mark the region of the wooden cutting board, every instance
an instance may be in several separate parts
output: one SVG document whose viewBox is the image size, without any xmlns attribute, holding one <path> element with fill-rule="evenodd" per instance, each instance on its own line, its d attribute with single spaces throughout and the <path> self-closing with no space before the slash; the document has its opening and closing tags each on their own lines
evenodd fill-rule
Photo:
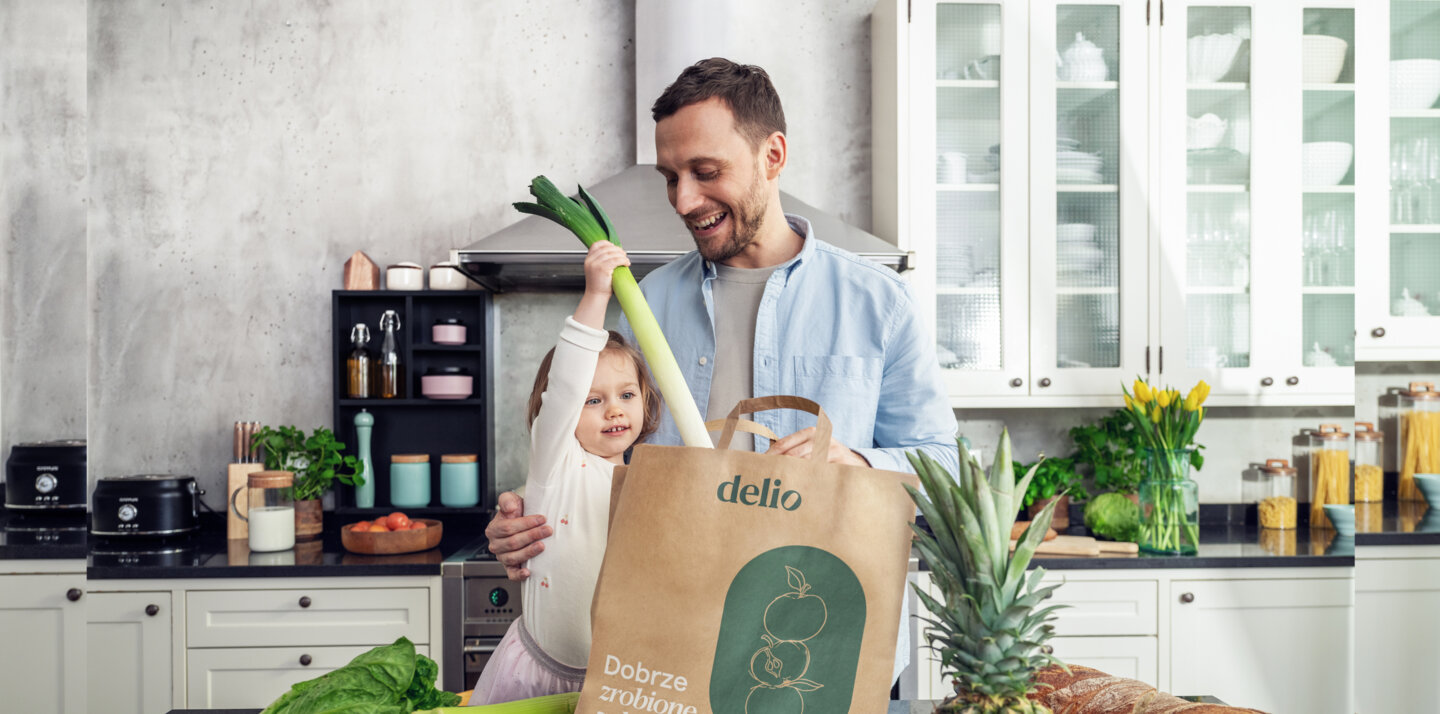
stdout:
<svg viewBox="0 0 1440 714">
<path fill-rule="evenodd" d="M 1138 545 L 1134 543 L 1103 541 L 1099 541 L 1093 537 L 1081 536 L 1059 535 L 1053 539 L 1044 542 L 1036 549 L 1036 555 L 1053 555 L 1098 556 L 1102 553 L 1127 554 L 1138 554 Z M 1016 543 L 1012 541 L 1012 549 Z"/>
</svg>

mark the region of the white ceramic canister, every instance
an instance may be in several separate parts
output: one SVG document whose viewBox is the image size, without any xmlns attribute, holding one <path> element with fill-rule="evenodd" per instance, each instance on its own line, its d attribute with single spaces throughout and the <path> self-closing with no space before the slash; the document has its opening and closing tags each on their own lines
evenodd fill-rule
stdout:
<svg viewBox="0 0 1440 714">
<path fill-rule="evenodd" d="M 424 289 L 424 269 L 419 265 L 412 262 L 401 262 L 388 267 L 386 271 L 386 288 L 390 290 L 403 290 L 412 291 Z"/>
</svg>

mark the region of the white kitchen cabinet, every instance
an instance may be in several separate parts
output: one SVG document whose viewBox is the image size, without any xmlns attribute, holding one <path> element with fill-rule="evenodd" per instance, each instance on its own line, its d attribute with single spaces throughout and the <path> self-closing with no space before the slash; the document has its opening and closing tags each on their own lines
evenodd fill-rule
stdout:
<svg viewBox="0 0 1440 714">
<path fill-rule="evenodd" d="M 1158 334 L 1164 350 L 1164 381 L 1187 385 L 1204 377 L 1222 403 L 1353 403 L 1354 256 L 1357 194 L 1379 189 L 1373 178 L 1351 170 L 1355 141 L 1355 104 L 1373 90 L 1354 83 L 1355 9 L 1346 2 L 1219 2 L 1166 0 L 1167 21 L 1160 29 L 1159 239 L 1161 266 L 1155 277 L 1160 292 Z M 1305 35 L 1342 44 L 1340 75 L 1315 78 L 1316 55 L 1305 53 Z M 1201 148 L 1200 131 L 1188 131 L 1191 118 L 1226 122 L 1217 147 Z M 1326 150 L 1338 152 L 1333 160 L 1304 161 L 1307 150 L 1323 157 Z"/>
<path fill-rule="evenodd" d="M 1049 641 L 1060 660 L 1143 681 L 1179 695 L 1214 695 L 1231 704 L 1274 712 L 1349 712 L 1351 703 L 1352 619 L 1356 571 L 1349 568 L 1218 568 L 1214 569 L 1098 570 L 1051 570 L 1044 577 L 1045 584 L 1061 583 L 1048 604 L 1063 605 L 1054 623 L 1056 636 Z M 921 636 L 916 638 L 915 697 L 940 698 L 953 692 Z M 936 596 L 927 571 L 911 573 L 911 580 Z M 929 614 L 914 598 L 911 606 L 920 617 Z"/>
<path fill-rule="evenodd" d="M 1138 680 L 1156 687 L 1158 680 L 1158 638 L 1154 636 L 1095 636 L 1091 637 L 1057 637 L 1051 641 L 1054 656 L 1069 664 L 1090 667 L 1112 675 Z"/>
<path fill-rule="evenodd" d="M 1354 578 L 1312 579 L 1244 579 L 1228 580 L 1175 580 L 1169 583 L 1169 685 L 1172 691 L 1210 694 L 1231 703 L 1274 713 L 1347 714 L 1353 711 L 1352 673 Z"/>
<path fill-rule="evenodd" d="M 124 710 L 132 695 L 144 703 L 138 711 L 150 712 L 178 708 L 264 708 L 292 685 L 346 665 L 354 656 L 404 636 L 440 665 L 441 610 L 440 577 L 424 576 L 269 578 L 214 578 L 159 580 L 101 580 L 90 583 L 98 590 L 90 615 L 91 660 L 106 667 L 89 689 L 95 701 Z M 83 657 L 78 678 L 71 691 L 85 691 Z M 151 604 L 156 605 L 154 617 L 147 613 Z M 74 711 L 84 711 L 82 701 Z"/>
<path fill-rule="evenodd" d="M 84 562 L 36 561 L 8 561 L 0 566 L 15 574 L 0 574 L 0 632 L 4 632 L 7 646 L 0 648 L 0 690 L 3 694 L 3 710 L 32 714 L 82 714 L 86 711 L 85 684 L 86 679 L 85 630 L 86 608 Z"/>
<path fill-rule="evenodd" d="M 174 630 L 170 591 L 133 592 L 98 592 L 93 590 L 87 594 L 86 655 L 88 666 L 87 691 L 90 711 L 117 714 L 149 714 L 174 708 L 173 691 L 172 635 Z"/>
<path fill-rule="evenodd" d="M 1367 199 L 1360 208 L 1373 218 L 1373 229 L 1355 258 L 1358 277 L 1356 335 L 1359 358 L 1370 361 L 1436 359 L 1440 351 L 1440 257 L 1440 103 L 1423 104 L 1432 97 L 1420 90 L 1439 70 L 1411 61 L 1440 59 L 1440 3 L 1423 0 L 1396 0 L 1367 3 L 1357 19 L 1358 51 L 1357 86 L 1370 88 L 1371 99 L 1361 101 L 1356 125 L 1360 140 L 1371 144 L 1358 153 L 1356 170 L 1388 183 L 1388 190 Z"/>
<path fill-rule="evenodd" d="M 264 708 L 291 688 L 295 683 L 315 678 L 346 665 L 353 658 L 369 650 L 369 646 L 345 647 L 285 647 L 193 649 L 187 653 L 188 685 L 188 708 L 236 709 Z M 417 645 L 417 653 L 430 656 L 429 646 Z"/>
<path fill-rule="evenodd" d="M 1440 647 L 1440 607 L 1440 546 L 1356 547 L 1355 639 L 1356 645 L 1355 673 L 1356 711 L 1362 714 L 1431 711 L 1440 699 Z"/>
<path fill-rule="evenodd" d="M 263 647 L 314 644 L 338 645 L 387 644 L 402 636 L 414 642 L 428 642 L 429 629 L 429 592 L 424 588 L 387 588 L 371 586 L 359 589 L 321 588 L 246 590 L 193 590 L 186 593 L 187 646 L 192 647 Z"/>
<path fill-rule="evenodd" d="M 1120 385 L 1140 374 L 1177 387 L 1210 381 L 1213 405 L 1352 404 L 1353 398 L 1356 227 L 1382 186 L 1370 175 L 1347 170 L 1336 185 L 1303 185 L 1302 143 L 1332 141 L 1357 146 L 1355 111 L 1374 92 L 1355 83 L 1358 24 L 1353 0 L 1184 3 L 1135 0 L 944 2 L 883 0 L 873 13 L 875 131 L 875 231 L 918 255 L 912 283 L 934 330 L 953 406 L 1118 406 Z M 1342 75 L 1333 82 L 1307 82 L 1303 35 L 1328 33 L 1346 38 Z M 1209 74 L 1188 68 L 1188 47 L 1208 35 L 1235 35 L 1234 61 Z M 1212 139 L 1188 138 L 1188 116 L 1224 123 Z M 1098 53 L 1104 65 L 1080 58 Z"/>
</svg>

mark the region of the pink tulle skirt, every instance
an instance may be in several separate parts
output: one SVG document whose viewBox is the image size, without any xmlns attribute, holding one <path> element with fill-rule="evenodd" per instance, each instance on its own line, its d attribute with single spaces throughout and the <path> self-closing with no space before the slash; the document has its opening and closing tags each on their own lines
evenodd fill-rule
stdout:
<svg viewBox="0 0 1440 714">
<path fill-rule="evenodd" d="M 569 667 L 554 660 L 544 653 L 525 630 L 522 619 L 517 617 L 491 656 L 475 686 L 469 705 L 495 704 L 548 695 L 580 691 L 586 670 Z"/>
</svg>

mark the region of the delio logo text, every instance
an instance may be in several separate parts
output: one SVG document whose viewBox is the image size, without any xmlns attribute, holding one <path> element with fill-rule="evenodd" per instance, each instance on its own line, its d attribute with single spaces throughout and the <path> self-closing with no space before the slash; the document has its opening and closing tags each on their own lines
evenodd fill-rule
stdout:
<svg viewBox="0 0 1440 714">
<path fill-rule="evenodd" d="M 752 483 L 742 485 L 742 477 L 738 474 L 730 481 L 721 482 L 717 489 L 717 497 L 720 501 L 767 508 L 778 508 L 790 511 L 798 509 L 802 502 L 801 494 L 794 490 L 782 490 L 782 483 L 780 479 L 765 478 L 760 486 Z"/>
</svg>

